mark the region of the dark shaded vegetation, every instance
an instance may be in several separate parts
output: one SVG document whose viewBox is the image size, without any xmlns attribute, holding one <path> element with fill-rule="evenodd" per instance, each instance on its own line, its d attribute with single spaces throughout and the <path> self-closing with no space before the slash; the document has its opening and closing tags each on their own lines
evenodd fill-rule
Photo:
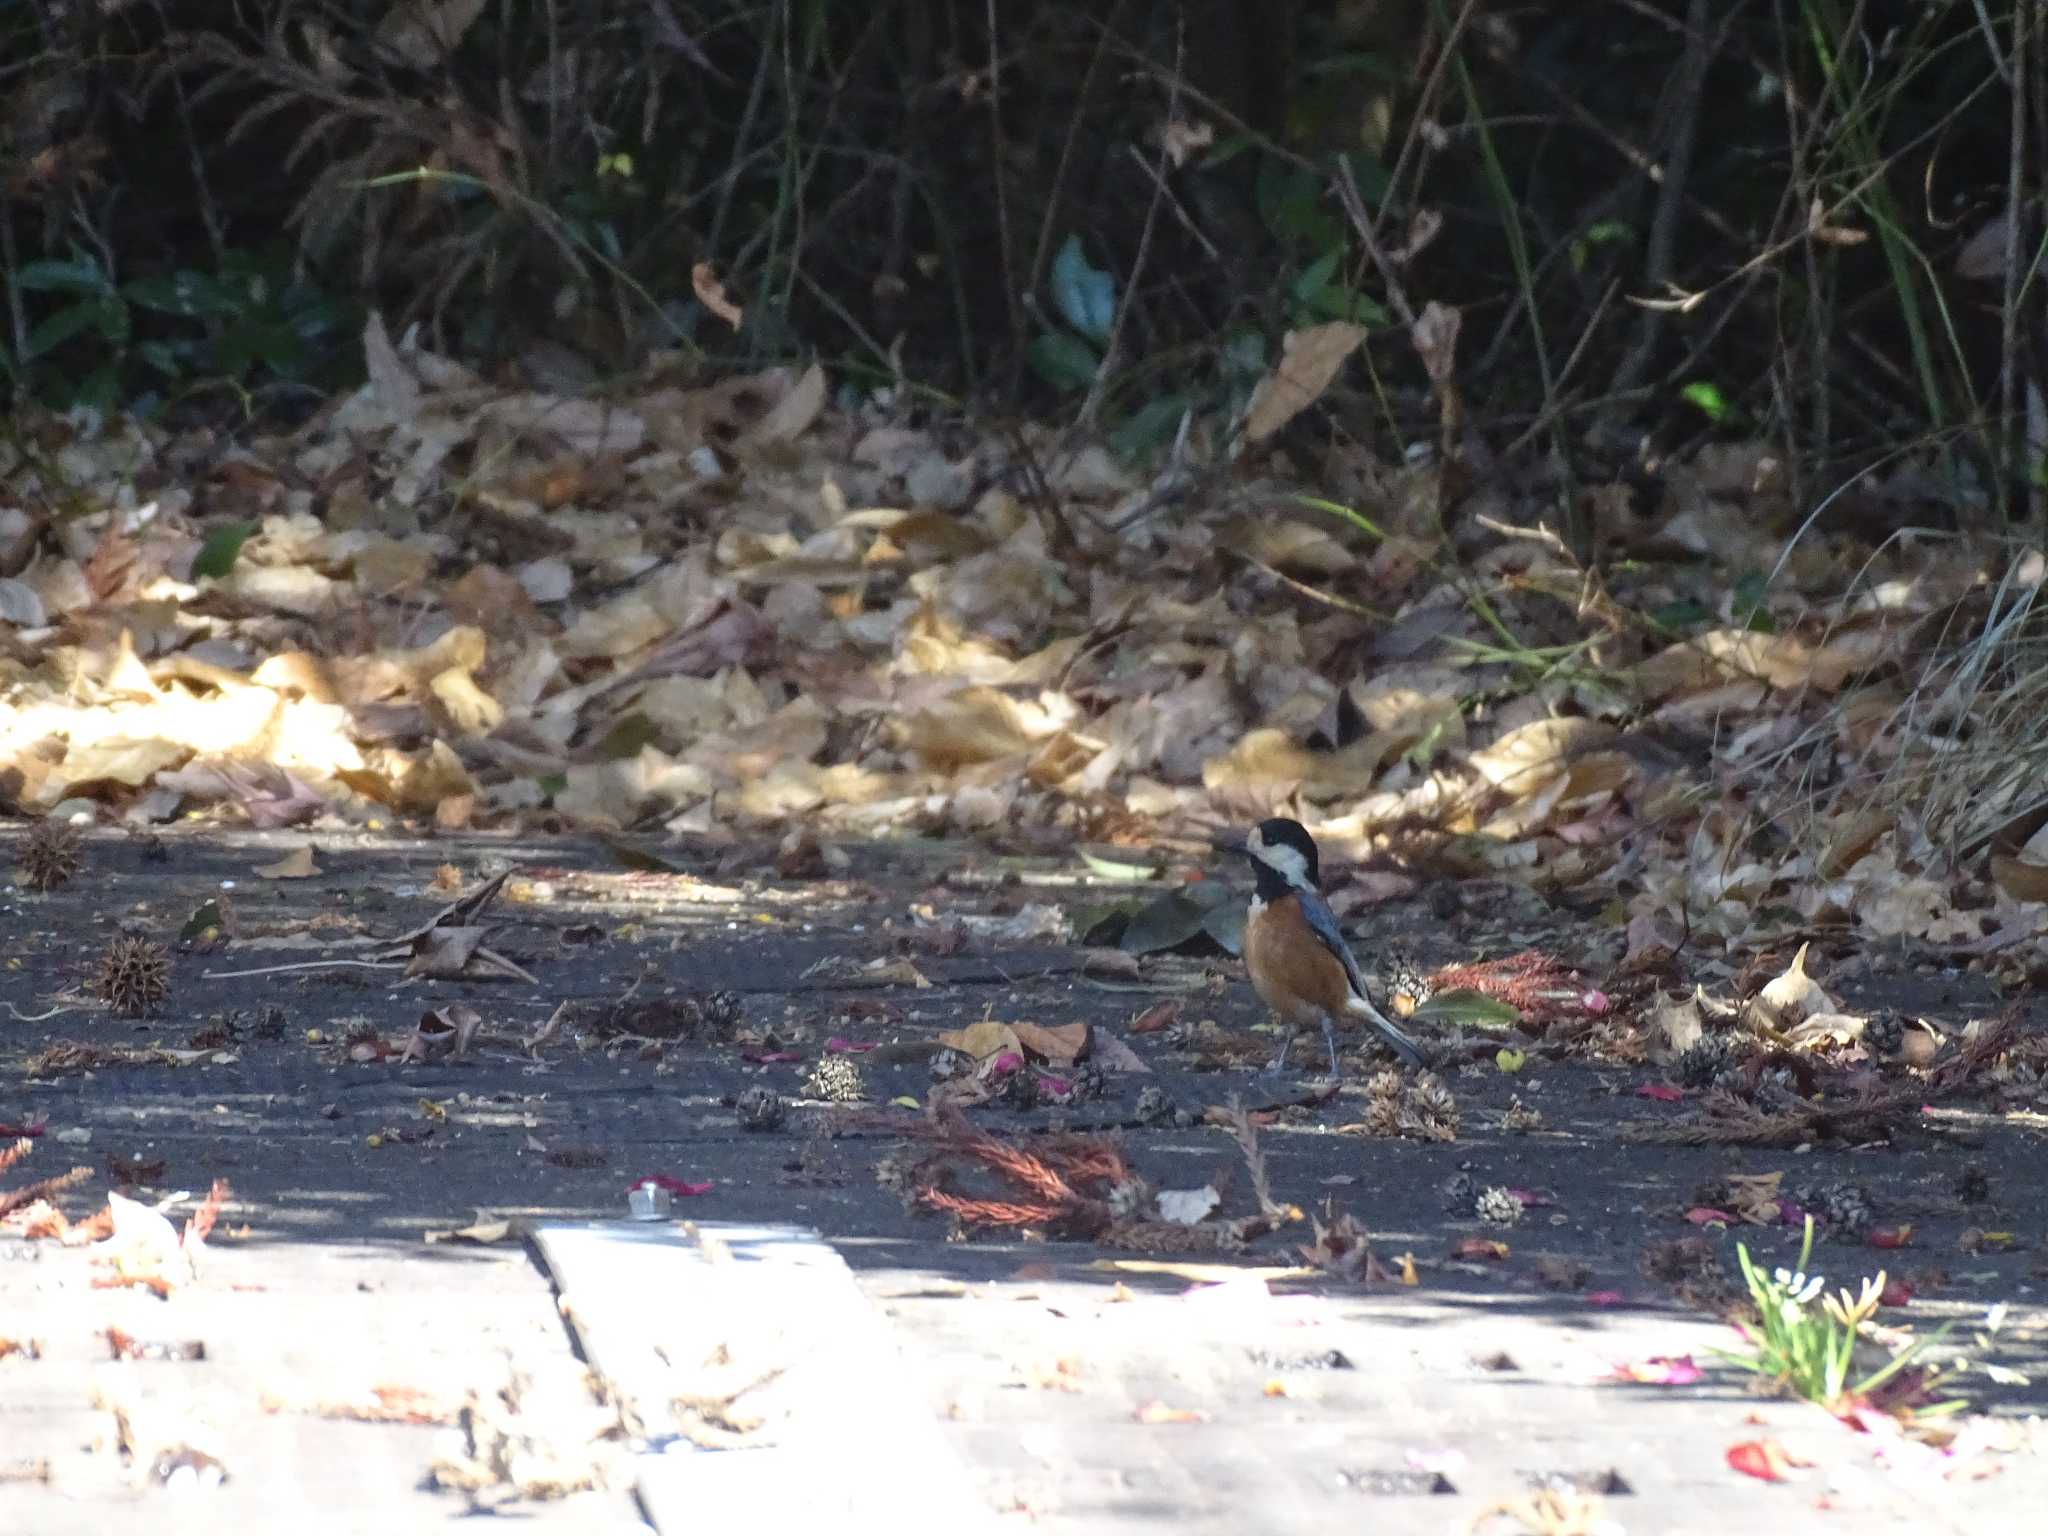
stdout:
<svg viewBox="0 0 2048 1536">
<path fill-rule="evenodd" d="M 1188 421 L 1221 432 L 1292 327 L 1345 318 L 1374 328 L 1366 386 L 1329 402 L 1350 433 L 1395 446 L 1433 421 L 1402 323 L 1430 300 L 1461 309 L 1467 411 L 1498 450 L 1631 457 L 1651 429 L 1666 453 L 1712 432 L 1772 436 L 1800 465 L 1871 464 L 1912 439 L 1948 446 L 1961 500 L 1999 501 L 2041 479 L 2023 425 L 2043 374 L 2041 171 L 2048 158 L 2040 7 L 1813 0 L 1628 0 L 1511 6 L 1420 0 L 1386 4 L 759 0 L 368 3 L 58 5 L 0 7 L 6 323 L 0 361 L 14 390 L 56 405 L 228 400 L 239 410 L 303 409 L 352 371 L 363 308 L 426 325 L 439 346 L 553 383 L 584 384 L 671 348 L 727 366 L 821 352 L 851 388 L 906 380 L 958 401 L 1080 413 L 1136 452 L 1166 446 Z M 746 311 L 736 333 L 708 315 L 690 280 L 702 262 Z"/>
</svg>

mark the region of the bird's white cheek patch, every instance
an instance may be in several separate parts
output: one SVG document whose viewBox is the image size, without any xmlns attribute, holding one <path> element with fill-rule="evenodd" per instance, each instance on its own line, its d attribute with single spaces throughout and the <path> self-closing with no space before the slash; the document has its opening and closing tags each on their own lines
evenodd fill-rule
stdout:
<svg viewBox="0 0 2048 1536">
<path fill-rule="evenodd" d="M 1307 885 L 1307 865 L 1304 857 L 1299 850 L 1281 845 L 1266 845 L 1259 850 L 1259 855 L 1265 863 L 1278 872 L 1291 884 L 1300 886 Z"/>
</svg>

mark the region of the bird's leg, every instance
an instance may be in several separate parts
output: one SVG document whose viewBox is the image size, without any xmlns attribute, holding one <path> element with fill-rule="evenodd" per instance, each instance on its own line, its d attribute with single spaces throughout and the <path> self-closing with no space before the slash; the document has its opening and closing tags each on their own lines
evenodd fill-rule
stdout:
<svg viewBox="0 0 2048 1536">
<path fill-rule="evenodd" d="M 1287 1055 L 1294 1038 L 1292 1030 L 1282 1037 L 1281 1043 L 1273 1059 L 1263 1071 L 1264 1076 L 1276 1076 L 1282 1072 L 1286 1064 Z"/>
<path fill-rule="evenodd" d="M 1342 1071 L 1335 1034 L 1331 1023 L 1326 1017 L 1322 1022 L 1322 1029 L 1328 1055 L 1330 1077 L 1341 1078 Z"/>
</svg>

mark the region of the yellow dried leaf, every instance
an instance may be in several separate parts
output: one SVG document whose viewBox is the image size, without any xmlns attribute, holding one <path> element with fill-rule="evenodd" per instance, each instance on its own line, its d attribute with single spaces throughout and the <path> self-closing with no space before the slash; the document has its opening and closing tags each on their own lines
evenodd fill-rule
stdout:
<svg viewBox="0 0 2048 1536">
<path fill-rule="evenodd" d="M 1333 322 L 1286 333 L 1280 361 L 1256 384 L 1245 415 L 1244 438 L 1249 443 L 1257 443 L 1274 434 L 1321 396 L 1368 333 L 1363 327 L 1345 322 Z"/>
</svg>

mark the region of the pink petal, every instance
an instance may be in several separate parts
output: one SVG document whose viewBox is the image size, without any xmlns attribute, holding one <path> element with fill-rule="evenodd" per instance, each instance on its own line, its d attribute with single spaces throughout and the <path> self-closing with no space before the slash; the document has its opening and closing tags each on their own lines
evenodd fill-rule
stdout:
<svg viewBox="0 0 2048 1536">
<path fill-rule="evenodd" d="M 871 1051 L 877 1048 L 880 1042 L 876 1041 L 854 1041 L 834 1035 L 825 1042 L 824 1048 L 827 1053 L 838 1054 L 856 1054 Z"/>
<path fill-rule="evenodd" d="M 1662 1083 L 1645 1083 L 1637 1086 L 1634 1091 L 1636 1096 L 1647 1098 L 1663 1102 L 1675 1102 L 1682 1101 L 1684 1097 L 1684 1090 L 1673 1085 Z"/>
<path fill-rule="evenodd" d="M 1622 1292 L 1614 1290 L 1604 1290 L 1587 1293 L 1584 1299 L 1587 1304 L 1601 1307 L 1620 1305 L 1625 1299 Z"/>
<path fill-rule="evenodd" d="M 799 1062 L 803 1059 L 800 1053 L 792 1051 L 770 1051 L 750 1050 L 742 1052 L 742 1059 L 752 1064 L 774 1064 Z"/>
</svg>

